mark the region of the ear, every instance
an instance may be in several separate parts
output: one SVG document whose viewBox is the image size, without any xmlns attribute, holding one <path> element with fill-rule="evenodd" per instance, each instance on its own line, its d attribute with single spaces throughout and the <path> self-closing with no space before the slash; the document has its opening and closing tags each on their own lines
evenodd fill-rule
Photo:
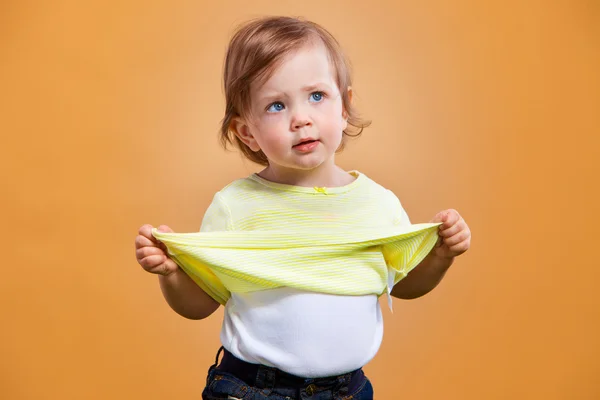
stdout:
<svg viewBox="0 0 600 400">
<path fill-rule="evenodd" d="M 347 111 L 344 107 L 342 110 L 342 116 L 344 120 L 343 130 L 347 129 L 348 123 L 347 121 L 349 116 Z M 352 104 L 353 94 L 352 88 L 350 86 L 347 88 L 347 92 L 349 103 Z"/>
<path fill-rule="evenodd" d="M 247 146 L 253 151 L 256 152 L 260 150 L 260 147 L 256 141 L 250 130 L 248 123 L 240 117 L 235 117 L 232 122 L 230 128 L 239 139 Z"/>
</svg>

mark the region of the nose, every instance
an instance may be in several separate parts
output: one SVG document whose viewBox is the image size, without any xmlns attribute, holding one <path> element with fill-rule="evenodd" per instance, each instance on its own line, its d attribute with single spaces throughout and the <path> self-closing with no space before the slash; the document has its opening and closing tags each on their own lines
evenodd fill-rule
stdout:
<svg viewBox="0 0 600 400">
<path fill-rule="evenodd" d="M 301 129 L 308 126 L 312 126 L 311 120 L 308 114 L 303 107 L 298 107 L 294 109 L 291 120 L 291 130 L 294 131 Z"/>
</svg>

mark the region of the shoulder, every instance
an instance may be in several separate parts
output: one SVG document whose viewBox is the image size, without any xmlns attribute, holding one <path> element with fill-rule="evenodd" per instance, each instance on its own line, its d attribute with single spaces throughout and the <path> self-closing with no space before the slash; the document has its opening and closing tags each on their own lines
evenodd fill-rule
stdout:
<svg viewBox="0 0 600 400">
<path fill-rule="evenodd" d="M 382 210 L 389 210 L 395 225 L 410 225 L 410 220 L 406 212 L 403 207 L 401 202 L 397 195 L 391 190 L 376 182 L 365 175 L 361 174 L 364 181 L 364 185 L 361 185 L 361 189 L 367 193 L 372 200 L 377 203 Z"/>
<path fill-rule="evenodd" d="M 260 184 L 249 177 L 235 180 L 224 187 L 214 195 L 211 203 L 206 211 L 202 222 L 201 231 L 215 231 L 234 230 L 235 220 L 234 216 L 239 214 L 239 209 L 253 200 L 255 201 L 257 192 L 260 188 Z"/>
<path fill-rule="evenodd" d="M 247 177 L 235 180 L 227 185 L 217 193 L 224 201 L 234 201 L 240 197 L 244 197 L 248 195 L 257 191 L 262 185 L 254 179 L 252 175 Z"/>
<path fill-rule="evenodd" d="M 395 193 L 391 190 L 378 183 L 364 174 L 360 173 L 362 181 L 360 188 L 363 193 L 367 193 L 372 196 L 375 196 L 384 202 L 399 203 L 399 200 Z"/>
<path fill-rule="evenodd" d="M 260 202 L 265 190 L 264 186 L 251 176 L 235 180 L 216 193 L 214 201 L 218 201 L 229 208 L 232 212 L 242 207 L 246 207 L 250 204 Z"/>
</svg>

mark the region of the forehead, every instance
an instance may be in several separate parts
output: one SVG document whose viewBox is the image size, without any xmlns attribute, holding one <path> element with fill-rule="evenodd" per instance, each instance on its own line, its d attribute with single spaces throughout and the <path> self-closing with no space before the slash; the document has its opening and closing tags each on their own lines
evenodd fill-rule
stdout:
<svg viewBox="0 0 600 400">
<path fill-rule="evenodd" d="M 326 47 L 321 43 L 309 43 L 291 53 L 281 60 L 266 80 L 261 82 L 256 82 L 251 85 L 251 91 L 255 93 L 261 93 L 269 91 L 283 91 L 294 90 L 304 86 L 322 82 L 335 87 L 335 76 L 331 61 Z"/>
</svg>

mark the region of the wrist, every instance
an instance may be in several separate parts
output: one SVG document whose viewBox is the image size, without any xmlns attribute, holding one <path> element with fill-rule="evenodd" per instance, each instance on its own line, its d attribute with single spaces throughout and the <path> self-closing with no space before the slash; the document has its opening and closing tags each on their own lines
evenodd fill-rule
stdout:
<svg viewBox="0 0 600 400">
<path fill-rule="evenodd" d="M 176 268 L 165 272 L 166 273 L 159 273 L 158 275 L 160 280 L 177 280 L 179 275 L 182 273 L 184 273 L 182 269 L 178 266 Z"/>
<path fill-rule="evenodd" d="M 450 267 L 454 261 L 455 257 L 455 256 L 442 253 L 437 251 L 438 249 L 437 249 L 430 254 L 432 258 L 432 262 L 438 265 L 446 268 L 446 269 Z"/>
</svg>

